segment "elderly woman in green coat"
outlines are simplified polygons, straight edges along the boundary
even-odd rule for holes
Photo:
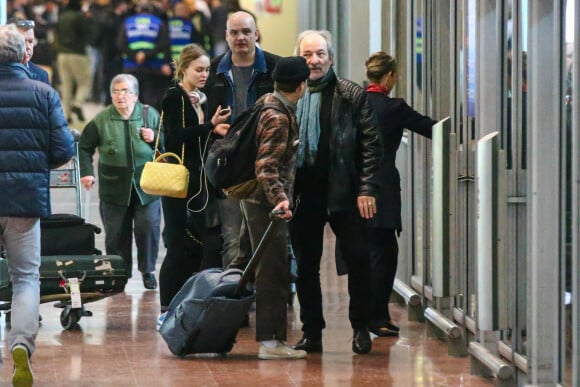
[[[134,76],[127,74],[119,74],[111,81],[110,90],[113,103],[100,112],[85,126],[79,141],[79,153],[81,184],[89,191],[95,183],[95,176],[93,164],[94,153],[98,148],[98,171],[100,212],[105,232],[106,254],[111,255],[120,255],[124,259],[128,272],[132,274],[132,234],[134,234],[137,251],[138,270],[142,273],[143,283],[146,289],[156,289],[157,283],[154,272],[159,248],[161,208],[159,197],[146,194],[140,187],[139,181],[145,163],[153,158],[156,138],[160,117],[155,109],[142,104],[138,101],[139,83]]]

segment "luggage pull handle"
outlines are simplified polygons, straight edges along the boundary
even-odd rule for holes
[[[268,241],[273,224],[283,220],[276,216],[286,212],[283,210],[274,210],[269,213],[270,222],[267,227],[251,258],[246,267],[244,271],[236,289],[236,294],[240,295],[243,291],[250,278],[254,272],[261,258],[262,251],[263,247]]]
[[[229,276],[236,276],[241,274],[242,270],[235,268],[231,268],[223,271],[221,274],[218,282],[220,283],[224,281],[225,278]]]

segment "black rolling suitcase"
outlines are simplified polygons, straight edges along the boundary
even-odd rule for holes
[[[246,289],[246,284],[252,276],[261,256],[262,247],[268,240],[272,223],[271,222],[245,270],[235,269],[224,270],[219,268],[207,269],[193,275],[183,286],[170,303],[167,314],[159,330],[161,335],[174,355],[183,357],[189,354],[202,353],[218,353],[223,355],[232,349],[239,329],[255,298],[255,293],[253,289]],[[273,218],[272,222],[281,221]]]
[[[49,217],[40,219],[41,229],[41,256],[62,255],[85,255],[100,254],[99,250],[95,249],[95,235],[101,232],[100,228],[92,224],[86,222],[82,217],[72,214],[54,214]]]

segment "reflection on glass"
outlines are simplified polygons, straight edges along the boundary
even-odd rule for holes
[[[419,111],[423,111],[422,75],[423,57],[423,22],[422,18],[423,8],[423,2],[420,0],[414,0],[414,9],[413,20],[415,20],[414,27],[415,44],[413,48],[414,52],[415,61],[413,65],[413,78],[416,80],[413,83],[412,105]],[[426,236],[424,231],[429,227],[421,221],[428,218],[425,212],[426,206],[422,203],[417,202],[414,206],[414,212],[413,217],[414,221],[415,241],[415,260],[414,275],[424,280],[424,271],[428,267],[425,252],[429,247],[425,240]],[[414,197],[419,198],[426,198],[424,190],[423,174],[413,168],[413,183]],[[411,136],[411,142],[413,145],[413,162],[414,166],[420,166],[424,165],[423,155],[422,151],[418,149],[418,141],[413,141]]]
[[[574,1],[566,1],[565,32],[565,57],[563,62],[564,68],[564,90],[563,103],[565,107],[564,111],[565,139],[565,182],[567,183],[565,187],[565,244],[564,248],[565,254],[565,262],[564,295],[560,298],[564,304],[561,309],[564,311],[564,315],[566,330],[563,344],[565,349],[565,371],[566,385],[572,385],[572,302],[571,298],[572,286],[572,110],[573,91],[572,84],[572,75],[574,54],[573,50],[574,40],[574,11]]]
[[[466,109],[462,109],[461,113],[467,117],[462,118],[462,125],[458,133],[462,151],[465,152],[465,162],[469,165],[464,167],[462,174],[468,176],[472,166],[468,159],[471,148],[468,144],[474,137],[472,130],[475,125],[476,83],[476,43],[477,39],[476,26],[477,0],[469,0],[466,4],[466,16],[467,20],[466,27],[466,31],[465,46],[463,50],[465,57],[465,79],[460,82],[465,85],[466,91]],[[468,287],[466,290],[467,296],[464,300],[467,315],[475,319],[477,312],[477,289],[476,270],[467,270],[467,281]],[[465,250],[467,254],[467,268],[476,268],[477,254]],[[469,192],[468,195],[473,195],[473,192]]]
[[[456,45],[458,53],[456,61],[456,88],[455,92],[457,104],[456,109],[457,114],[454,118],[454,127],[459,139],[459,146],[458,169],[462,172],[459,174],[465,174],[465,158],[462,154],[461,147],[463,136],[464,109],[466,76],[465,65],[465,49],[463,43],[464,30],[463,32],[464,23],[458,21],[456,35]],[[467,291],[468,280],[467,279],[467,271],[463,270],[456,270],[458,290],[455,301],[455,305],[465,313],[467,308],[465,295],[471,293]],[[457,267],[461,268],[468,267],[466,250],[464,244],[459,242],[457,252]],[[458,20],[463,20],[465,11],[463,6],[464,2],[458,2],[456,12],[458,16]],[[458,228],[461,233],[460,240],[466,240],[465,233],[465,228],[460,219]],[[465,39],[467,47],[469,38],[467,35]],[[463,208],[461,199],[459,199],[460,207]],[[458,192],[458,197],[462,194]]]
[[[504,2],[504,39],[502,88],[503,92],[502,105],[502,147],[505,151],[508,174],[508,197],[525,197],[527,191],[526,184],[526,156],[527,76],[527,45],[528,24],[527,11],[528,7],[527,0],[517,0]],[[502,337],[515,352],[525,355],[526,351],[527,293],[526,227],[527,207],[519,203],[507,202],[507,234],[515,236],[514,243],[509,243],[506,247],[510,288],[509,303],[508,326]]]
[[[423,22],[420,11],[418,11],[418,16],[416,20],[416,42],[415,46],[416,68],[416,86],[418,90],[422,90],[422,74],[423,52]]]

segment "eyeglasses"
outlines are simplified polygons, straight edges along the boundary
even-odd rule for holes
[[[133,94],[133,92],[131,90],[127,89],[113,89],[111,93],[114,95],[119,95],[124,96],[129,94]]]
[[[15,23],[15,25],[19,28],[29,30],[27,29],[31,29],[35,27],[35,22],[32,20],[17,20]]]

